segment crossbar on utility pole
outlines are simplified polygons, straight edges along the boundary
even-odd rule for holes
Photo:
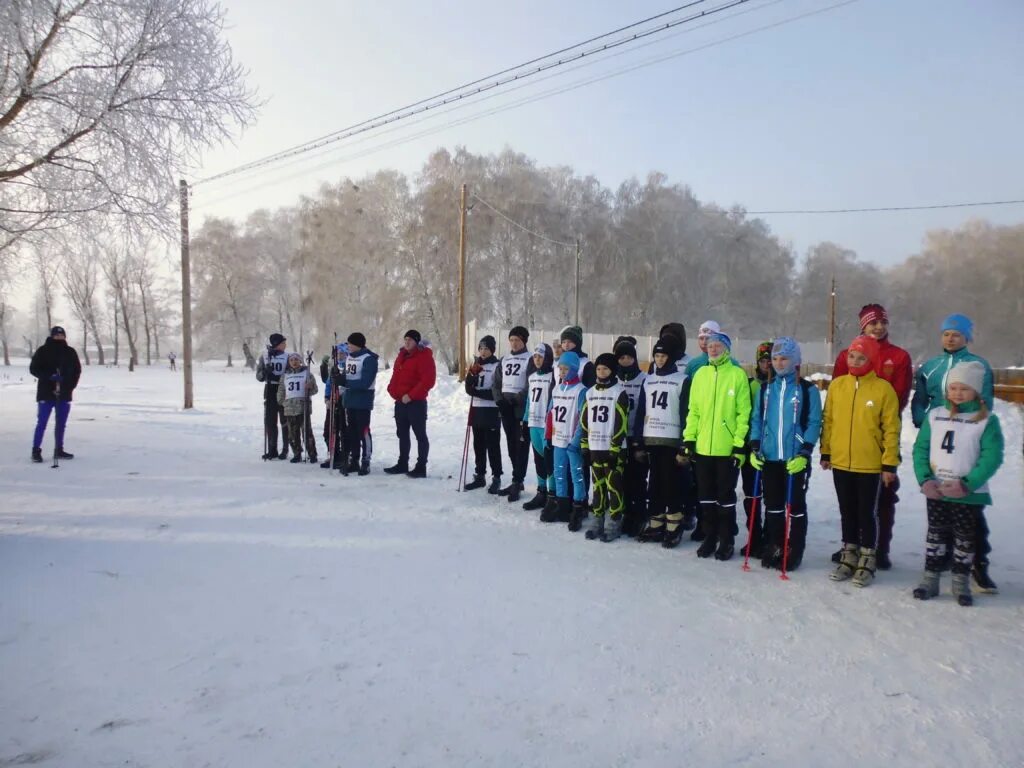
[[[459,236],[458,271],[458,324],[456,336],[458,346],[458,380],[464,382],[466,370],[465,337],[465,278],[466,256],[466,218],[467,184],[463,183],[461,187]]]
[[[192,327],[191,318],[191,291],[190,264],[188,184],[183,178],[179,183],[181,230],[181,273],[182,295],[182,346],[184,389],[184,409],[193,409]]]

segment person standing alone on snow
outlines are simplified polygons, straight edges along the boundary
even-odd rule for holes
[[[73,459],[73,455],[64,451],[64,440],[66,424],[69,415],[73,393],[80,379],[81,367],[76,350],[68,345],[64,329],[58,325],[51,329],[50,336],[43,345],[36,350],[30,362],[30,373],[38,379],[37,390],[37,422],[33,440],[32,461],[38,463],[43,462],[41,450],[42,442],[51,412],[56,410],[55,440],[55,457],[62,459]]]
[[[427,413],[427,398],[436,381],[436,370],[432,351],[427,343],[423,343],[419,331],[410,330],[405,334],[403,347],[399,352],[394,363],[392,377],[387,390],[396,403],[394,413],[399,444],[399,457],[396,464],[383,470],[388,474],[406,473],[411,478],[426,478],[426,468],[429,452],[429,442],[426,431]],[[409,434],[410,428],[417,438],[417,460],[414,468],[409,470],[409,460],[411,445]]]
[[[173,351],[168,354],[169,366],[171,371],[176,371],[176,355]]]
[[[288,434],[294,455],[290,463],[300,463],[302,459],[302,443],[304,434],[307,454],[310,463],[318,463],[315,438],[311,424],[311,397],[318,392],[315,377],[303,363],[302,355],[295,352],[288,354],[288,367],[278,383],[277,402],[281,406],[288,425]]]
[[[877,339],[879,352],[875,369],[877,376],[891,384],[898,397],[900,416],[909,401],[913,374],[911,358],[905,350],[891,343],[889,339],[889,319],[885,308],[878,304],[867,304],[860,310],[859,319],[862,334]],[[895,510],[900,485],[898,475],[894,482],[881,488],[878,501],[878,542],[876,564],[879,570],[888,570],[892,567],[889,555],[894,522]],[[848,350],[843,349],[834,364],[833,378],[848,374],[847,357]],[[841,549],[832,555],[833,562],[838,563],[841,556]]]
[[[286,338],[279,333],[272,333],[266,351],[259,359],[256,370],[256,379],[264,384],[264,423],[267,449],[262,459],[286,459],[288,452],[288,434],[283,407],[278,402],[278,384],[287,366],[288,356],[285,350]],[[277,448],[278,428],[280,422],[282,447],[280,453]]]

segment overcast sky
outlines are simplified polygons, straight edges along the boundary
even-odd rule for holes
[[[659,169],[706,200],[755,210],[887,206],[1024,198],[1024,98],[1024,3],[1019,0],[860,0],[461,125],[445,125],[521,99],[675,52],[699,47],[833,5],[835,0],[756,0],[713,18],[732,17],[696,30],[694,23],[653,39],[660,42],[380,137],[340,143],[333,153],[273,170],[198,187],[193,198],[199,221],[205,212],[241,218],[255,208],[288,205],[323,182],[391,167],[414,175],[433,148],[462,144],[474,152],[497,152],[507,145],[545,165],[568,165],[613,187],[628,178]],[[671,0],[521,0],[509,3],[469,3],[464,0],[384,0],[374,3],[331,0],[225,0],[234,52],[266,102],[257,124],[232,146],[209,152],[195,178],[221,171],[682,3]],[[882,214],[765,216],[775,232],[801,249],[821,240],[834,240],[881,264],[891,264],[918,250],[926,229],[957,226],[973,216],[1008,224],[1024,221],[1024,205],[995,208]],[[432,128],[442,130],[392,146],[385,146]],[[693,10],[716,7],[724,0],[709,0]]]

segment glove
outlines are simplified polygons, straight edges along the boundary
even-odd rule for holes
[[[764,458],[758,453],[751,453],[750,458],[750,463],[751,467],[757,471],[762,471],[764,466]],[[787,467],[788,470],[788,464]]]
[[[795,475],[801,473],[807,468],[808,460],[805,455],[798,455],[787,462],[786,466],[787,472],[791,475]]]
[[[474,363],[468,368],[468,373],[476,377],[482,370],[482,366],[478,363]]]
[[[690,461],[690,457],[684,448],[680,447],[677,452],[675,459],[676,463],[680,466],[684,466],[688,465]]]
[[[331,356],[329,355],[324,355],[321,359],[321,364],[326,366],[327,365],[328,365],[331,360]]]
[[[968,495],[969,491],[961,480],[948,480],[941,483],[938,488],[943,496],[949,498],[962,498]]]
[[[642,449],[636,449],[634,453],[634,457],[637,462],[644,464],[648,463],[648,456],[646,452]]]
[[[734,468],[738,469],[743,467],[746,462],[747,456],[742,452],[738,450],[733,452],[733,462]]]
[[[695,441],[685,441],[682,446],[683,451],[686,456],[691,459],[696,455],[696,445]]]
[[[943,497],[939,482],[934,478],[925,481],[921,486],[921,493],[923,494],[929,499],[940,501]]]

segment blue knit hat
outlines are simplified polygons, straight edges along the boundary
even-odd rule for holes
[[[785,336],[776,339],[772,348],[772,357],[779,356],[783,356],[787,358],[792,362],[784,373],[788,374],[801,364],[802,360],[801,355],[801,350],[798,342],[792,337]]]
[[[572,372],[578,372],[580,365],[580,359],[577,353],[570,351],[562,353],[557,362],[558,367],[565,366]]]
[[[713,332],[707,335],[705,344],[708,344],[716,341],[722,343],[731,353],[732,342],[730,337],[723,332],[719,331],[717,332]]]
[[[965,315],[961,314],[951,314],[943,320],[941,331],[953,330],[962,334],[969,343],[973,340],[973,321]]]

